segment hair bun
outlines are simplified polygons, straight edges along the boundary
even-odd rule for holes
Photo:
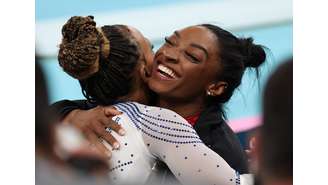
[[[96,27],[96,24],[92,16],[83,17],[79,16],[74,16],[69,19],[62,29],[62,34],[63,38],[60,47],[58,57],[59,63],[63,70],[73,77],[79,79],[83,79],[88,77],[98,71],[99,67],[100,44],[99,33]]]
[[[70,42],[77,38],[82,36],[86,36],[86,35],[94,32],[96,28],[96,23],[93,19],[95,18],[92,16],[83,17],[81,16],[74,16],[70,18],[63,27],[62,29],[62,33],[63,39],[64,39],[68,42]]]
[[[243,52],[245,57],[244,62],[245,67],[251,67],[256,68],[260,66],[264,62],[266,58],[266,54],[262,46],[261,45],[257,45],[253,43],[253,38],[244,38],[240,39],[242,47],[240,48],[245,48]]]

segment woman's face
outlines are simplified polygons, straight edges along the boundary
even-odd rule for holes
[[[153,49],[153,46],[148,39],[143,36],[140,31],[133,27],[129,26],[127,26],[129,31],[136,41],[139,46],[140,50],[140,59],[138,59],[142,62],[141,64],[143,72],[143,75],[148,76],[150,76],[152,69],[153,65],[154,53],[152,49]]]
[[[151,89],[162,97],[190,99],[205,95],[206,89],[211,83],[215,82],[215,78],[219,70],[217,38],[214,34],[204,27],[200,26],[193,26],[180,30],[176,31],[170,36],[165,38],[165,44],[156,52],[153,65],[153,71],[148,84]]]

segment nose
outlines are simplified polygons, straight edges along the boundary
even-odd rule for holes
[[[179,56],[178,52],[173,49],[165,49],[164,51],[163,49],[163,54],[165,58],[166,61],[172,63],[177,63],[178,61]]]

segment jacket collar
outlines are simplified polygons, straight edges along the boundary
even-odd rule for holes
[[[222,115],[219,110],[219,106],[217,105],[213,105],[204,109],[201,113],[199,118],[196,122],[195,125],[195,129],[197,129],[203,127],[207,127],[211,125],[222,124],[224,121],[222,117]]]

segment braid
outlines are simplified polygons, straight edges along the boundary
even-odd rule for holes
[[[106,105],[114,103],[112,102],[118,98],[118,97],[126,95],[130,91],[132,84],[132,73],[134,70],[139,58],[139,52],[138,48],[136,44],[132,39],[125,31],[127,27],[120,25],[116,25],[112,26],[105,26],[101,28],[105,36],[109,38],[110,46],[110,51],[108,57],[104,58],[105,57],[100,58],[100,62],[99,71],[86,80],[80,80],[80,84],[88,84],[88,86],[81,86],[85,94],[84,94],[89,101],[98,102],[96,103]]]
[[[62,68],[70,75],[75,78],[80,79],[86,78],[98,70],[98,63],[100,50],[101,40],[98,38],[101,38],[101,35],[96,28],[96,24],[91,16],[85,17],[74,16],[68,20],[66,24],[62,27],[62,34],[63,38],[60,47],[58,57],[59,63]]]
[[[127,95],[132,86],[133,75],[132,75],[139,60],[140,51],[136,42],[129,32],[127,27],[123,25],[114,25],[97,28],[92,16],[84,17],[78,16],[74,16],[63,26],[62,31],[63,38],[60,47],[58,58],[60,66],[70,75],[79,80],[82,90],[83,95],[87,98],[88,101],[104,105],[112,104],[114,100],[121,96]]]

